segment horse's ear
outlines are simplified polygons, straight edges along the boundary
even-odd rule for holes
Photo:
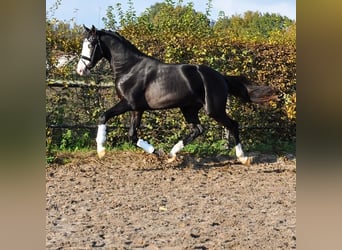
[[[83,24],[83,28],[88,32],[91,30]]]
[[[96,33],[96,29],[94,25],[92,25],[91,30],[93,33]]]

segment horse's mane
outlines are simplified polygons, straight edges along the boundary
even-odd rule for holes
[[[101,29],[103,30],[97,31],[106,34],[110,36],[113,36],[117,38],[123,43],[130,49],[135,52],[141,55],[146,55],[142,52],[134,45],[128,40],[116,31],[107,30]]]

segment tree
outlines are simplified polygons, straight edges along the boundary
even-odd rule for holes
[[[284,32],[295,22],[288,18],[277,14],[270,14],[268,13],[262,14],[259,12],[247,11],[242,15],[234,15],[230,17],[225,16],[221,11],[218,21],[214,24],[214,30],[220,32],[224,32],[232,34],[238,37],[251,38],[257,38],[266,39],[270,37],[275,31]]]
[[[181,31],[187,31],[185,30],[197,31],[194,29],[202,29],[201,32],[208,30],[210,21],[206,15],[202,13],[195,11],[191,2],[184,6],[180,4],[183,2],[181,0],[177,5],[169,3],[171,1],[166,1],[162,3],[158,3],[150,7],[141,17],[144,21],[149,21],[157,29],[161,31],[166,29],[166,31],[175,31],[173,30]]]

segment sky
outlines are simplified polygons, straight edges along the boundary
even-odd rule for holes
[[[61,0],[61,4],[53,14],[48,12],[50,8],[57,0],[46,0],[46,10],[48,13],[48,17],[54,17],[62,21],[70,21],[73,17],[77,24],[89,26],[94,25],[98,28],[103,28],[104,25],[101,18],[106,16],[106,11],[108,6],[112,6],[115,7],[118,2],[122,3],[123,11],[127,10],[127,0]],[[258,11],[262,13],[276,13],[294,20],[296,19],[296,0],[213,0],[212,2],[211,19],[216,20],[220,11],[224,11],[226,16],[229,16],[237,14],[242,14],[247,11]],[[163,0],[133,0],[134,4],[134,8],[136,11],[138,16],[148,8],[158,2],[163,2]],[[207,0],[184,0],[184,5],[188,2],[194,2],[194,10],[205,13],[207,6],[206,7]],[[179,1],[175,0],[173,1],[177,2]]]

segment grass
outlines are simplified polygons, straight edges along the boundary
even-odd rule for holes
[[[296,153],[296,143],[294,142],[288,142],[278,141],[280,142],[266,143],[259,143],[251,146],[248,150],[251,151],[257,151],[263,153],[271,153],[279,155],[284,155],[282,154],[289,153],[295,155]]]
[[[204,156],[223,155],[227,155],[230,153],[227,149],[226,145],[226,141],[222,140],[212,143],[205,143],[207,142],[201,143],[195,143],[187,145],[184,149],[184,151],[197,156]]]
[[[235,157],[235,148],[231,147],[228,151],[225,140],[220,140],[213,143],[206,142],[198,143],[194,142],[184,147],[182,151],[198,157],[215,156],[221,155]],[[276,154],[280,156],[289,153],[295,155],[296,153],[296,142],[269,142],[265,143],[252,144],[247,147],[243,147],[245,152],[258,152],[267,154]],[[47,151],[46,162],[49,164],[56,162],[57,158],[56,156],[58,152],[88,152],[96,149],[92,147],[88,147],[80,148],[76,146],[76,147],[63,148],[63,149],[57,147],[51,150]],[[129,142],[125,142],[117,147],[108,148],[108,150],[121,151],[129,151],[138,152],[142,150]],[[164,144],[160,144],[157,148],[164,148],[166,153],[169,151],[171,146]]]
[[[207,156],[224,155],[235,156],[235,147],[232,146],[230,149],[227,149],[226,142],[225,140],[221,140],[214,143],[206,143],[196,144],[196,143],[188,145],[184,148],[184,151],[193,154],[197,156]],[[243,148],[245,152],[258,152],[266,154],[273,154],[282,155],[288,153],[296,155],[296,142],[271,142],[269,143],[260,143],[248,146]]]

